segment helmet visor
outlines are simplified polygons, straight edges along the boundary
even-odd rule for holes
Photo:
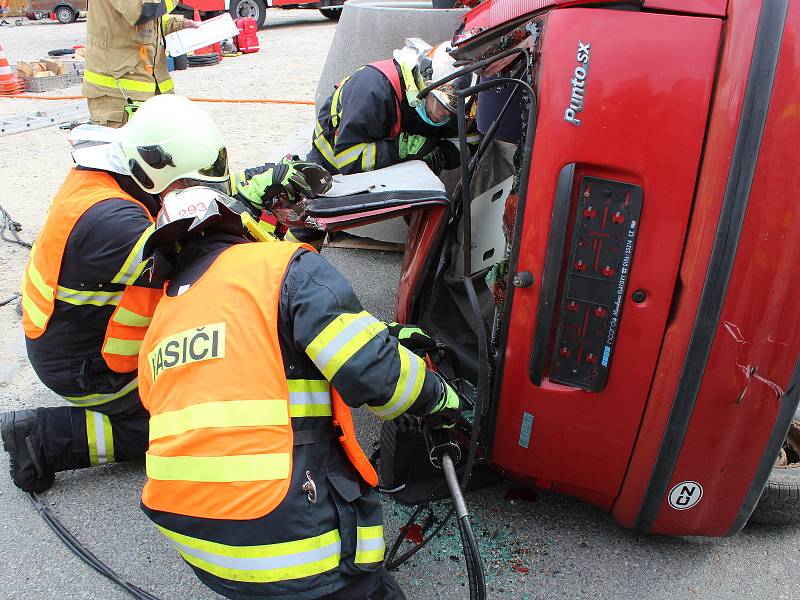
[[[466,89],[470,86],[472,79],[471,74],[465,74],[430,91],[430,93],[443,105],[452,113],[456,113],[457,109],[457,98],[458,92]]]
[[[222,147],[219,151],[216,160],[209,166],[204,168],[198,169],[199,174],[203,176],[217,178],[227,177],[229,173],[227,151],[226,147]]]
[[[148,190],[152,190],[156,187],[154,183],[138,161],[134,159],[130,159],[128,162],[128,168],[132,176],[143,189]]]

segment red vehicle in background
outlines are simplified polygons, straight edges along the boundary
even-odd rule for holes
[[[228,11],[234,20],[238,18],[247,17],[255,19],[259,27],[264,26],[266,21],[267,8],[282,8],[291,9],[300,8],[317,9],[326,17],[333,20],[337,20],[341,13],[344,0],[319,0],[315,1],[301,0],[183,0],[177,10],[183,9],[191,13],[195,9],[209,16],[214,16]]]
[[[577,497],[611,512],[620,524],[641,532],[675,535],[736,535],[755,511],[760,522],[800,521],[800,421],[794,420],[800,399],[800,316],[795,295],[800,272],[799,154],[800,4],[779,0],[489,0],[468,13],[454,37],[454,55],[470,68],[521,54],[511,73],[466,91],[468,95],[495,85],[517,86],[524,97],[514,175],[503,191],[473,198],[469,183],[450,198],[441,191],[357,194],[348,201],[312,200],[307,205],[306,223],[331,231],[410,213],[411,218],[396,307],[396,320],[420,325],[447,345],[450,357],[439,366],[468,400],[462,433],[482,463],[507,476],[539,488]],[[415,483],[414,442],[392,422],[382,431],[381,466],[386,488]],[[508,236],[494,259],[488,249],[485,205],[502,199]],[[526,50],[514,49],[520,30],[531,38]],[[498,275],[493,291],[486,285],[487,275]],[[471,171],[462,151],[462,175]]]

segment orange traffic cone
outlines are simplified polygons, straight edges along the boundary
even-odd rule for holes
[[[5,96],[11,96],[16,95],[24,91],[24,83],[18,79],[10,66],[0,45],[0,95]]]

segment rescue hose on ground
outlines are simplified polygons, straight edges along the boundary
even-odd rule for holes
[[[2,217],[2,223],[0,226],[0,236],[3,240],[20,245],[27,248],[32,248],[32,243],[23,240],[17,233],[23,229],[20,223],[15,221],[7,211],[0,204],[0,217]]]
[[[159,598],[126,581],[99,559],[90,551],[58,520],[38,494],[29,492],[31,502],[44,521],[66,546],[70,550],[81,560],[96,571],[127,591],[138,600],[159,600]]]
[[[188,99],[195,102],[218,103],[245,103],[268,104],[307,105],[314,106],[316,102],[308,100],[286,99],[246,98],[214,98],[188,97]],[[15,96],[8,96],[8,98],[15,99],[48,100],[48,101],[69,100],[79,100],[87,98],[81,95],[61,96],[42,96],[30,94],[20,94]]]

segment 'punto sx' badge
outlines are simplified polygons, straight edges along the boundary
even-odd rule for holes
[[[571,92],[569,105],[564,114],[564,120],[576,126],[580,126],[581,120],[577,117],[584,107],[584,102],[591,52],[591,44],[583,42],[579,40],[576,55],[576,62],[579,64],[575,67],[571,81]]]

